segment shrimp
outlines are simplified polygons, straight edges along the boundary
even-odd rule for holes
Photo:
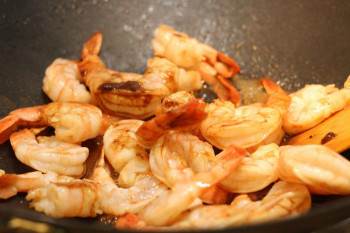
[[[80,70],[83,74],[83,79],[90,90],[99,107],[104,111],[110,114],[116,115],[128,118],[144,119],[154,114],[155,107],[160,104],[162,99],[166,96],[177,91],[182,87],[187,90],[189,86],[178,80],[198,79],[199,76],[192,72],[181,71],[175,64],[163,58],[155,57],[148,60],[146,72],[136,80],[134,75],[128,75],[133,77],[132,80],[124,81],[123,72],[118,75],[111,75],[110,73],[99,57],[90,48],[96,48],[95,41],[102,42],[102,33],[95,33],[84,45],[81,60],[78,65]],[[191,86],[200,89],[202,84]]]
[[[27,192],[34,189],[46,186],[51,182],[49,181],[54,181],[58,179],[62,179],[64,177],[58,177],[56,173],[50,172],[46,174],[37,171],[35,172],[31,172],[23,174],[15,175],[17,174],[5,174],[0,177],[0,199],[7,199],[13,196],[17,195],[18,192]]]
[[[184,129],[190,130],[197,127],[203,120],[207,116],[204,110],[206,103],[201,99],[196,99],[192,101],[175,109],[169,111],[158,115],[150,120],[144,123],[136,132],[136,134],[142,144],[148,146],[153,144],[158,138],[166,133],[170,129],[175,129],[179,130]]]
[[[270,184],[278,179],[277,166],[279,155],[279,146],[273,143],[272,144],[260,146],[257,150],[248,157],[242,159],[241,163],[238,166],[230,175],[220,182],[220,186],[229,191],[233,193],[244,193],[253,192],[261,190],[266,187]]]
[[[229,100],[238,105],[240,104],[240,97],[237,90],[231,85],[224,80],[224,78],[229,78],[240,72],[240,68],[232,59],[221,53],[220,53],[213,48],[183,33],[175,31],[171,26],[161,25],[154,31],[154,38],[152,42],[153,51],[154,55],[166,58],[173,62],[178,66],[187,70],[198,71],[204,81],[214,86],[214,88],[220,99]]]
[[[233,146],[229,147],[218,155],[209,169],[205,171],[196,173],[181,182],[176,183],[171,189],[171,190],[161,193],[160,196],[144,208],[137,216],[148,225],[153,226],[161,226],[168,225],[175,221],[178,216],[184,211],[189,208],[191,203],[209,188],[219,182],[235,169],[243,157],[247,154],[238,148]]]
[[[264,198],[259,201],[252,201],[246,194],[242,194],[236,197],[230,205],[225,205],[201,206],[193,209],[181,216],[178,221],[167,229],[220,229],[250,223],[254,223],[300,215],[305,213],[311,208],[311,195],[304,185],[280,181],[275,184]]]
[[[198,139],[197,137],[185,132],[169,131],[167,133],[158,139],[151,149],[149,161],[152,172],[155,176],[169,187],[173,187],[177,183],[187,179],[189,176],[193,176],[194,173],[205,171],[209,169],[215,157],[214,151],[211,145]]]
[[[0,142],[2,143],[7,140],[10,134],[18,128],[18,126],[51,126],[55,128],[55,134],[58,140],[60,140],[72,143],[77,143],[93,138],[102,133],[106,128],[103,123],[103,115],[100,109],[93,105],[80,103],[53,102],[45,105],[23,108],[13,111],[6,117],[0,120]]]
[[[280,157],[278,161],[278,172],[280,179],[287,181],[304,184],[309,189],[311,193],[326,195],[332,194],[345,195],[350,195],[350,176],[349,172],[350,168],[350,161],[339,154],[330,149],[325,146],[319,145],[306,145],[302,146],[282,146],[280,149]]]
[[[145,172],[143,175],[138,175],[131,186],[126,188],[119,187],[110,176],[106,168],[104,160],[104,153],[102,152],[98,164],[91,179],[99,185],[98,193],[99,199],[99,204],[104,213],[116,216],[120,216],[128,212],[133,213],[138,213],[147,205],[155,199],[159,195],[167,189],[164,185],[149,172]],[[135,159],[124,166],[127,167],[134,162],[136,159]],[[144,164],[140,163],[142,168]]]
[[[260,145],[266,145],[272,143],[279,144],[284,136],[284,132],[282,128],[282,109],[287,107],[289,103],[289,99],[286,93],[277,85],[272,82],[262,78],[262,81],[269,89],[268,93],[269,97],[266,104],[253,104],[236,108],[233,104],[228,101],[216,100],[207,106],[205,110],[208,115],[203,121],[200,128],[201,132],[205,139],[218,148],[223,149],[229,145],[234,144],[239,147],[244,148],[251,152],[255,151]]]
[[[99,208],[98,195],[97,191],[98,187],[95,183],[87,179],[83,180],[71,178],[73,179],[62,182],[53,182],[44,187],[39,188],[29,191],[26,199],[31,202],[29,206],[39,212],[43,212],[49,216],[58,218],[67,217],[94,217],[98,214],[103,214],[102,210]]]
[[[43,85],[42,89],[52,101],[63,102],[72,102],[91,103],[91,97],[90,92],[86,89],[85,85],[81,83],[83,81],[82,77],[78,68],[77,61],[70,60],[61,58],[57,58],[45,71],[45,76],[43,80]]]
[[[81,177],[85,172],[85,162],[89,154],[88,148],[58,140],[55,136],[47,137],[43,137],[43,136],[36,138],[34,133],[33,133],[28,129],[24,129],[18,132],[14,132],[10,137],[10,141],[18,160],[27,165],[35,169],[46,173],[49,172],[53,172],[62,175],[77,177]]]
[[[141,173],[145,173],[149,171],[148,158],[148,154],[145,147],[140,144],[135,134],[137,130],[144,122],[140,120],[122,120],[112,125],[111,125],[105,133],[103,139],[105,154],[106,157],[114,169],[119,175],[118,180],[118,185],[124,187],[128,187],[133,185],[135,181],[137,174]]]
[[[343,89],[337,89],[334,84],[325,86],[321,85],[307,85],[302,89],[292,94],[291,95],[291,104],[283,119],[283,126],[287,134],[294,135],[307,130],[315,126],[336,112],[340,110],[350,103],[350,75],[346,81]]]

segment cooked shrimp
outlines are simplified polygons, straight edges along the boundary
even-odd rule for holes
[[[241,163],[238,166],[230,175],[220,182],[220,186],[229,191],[233,193],[246,193],[253,192],[261,190],[266,187],[270,184],[278,179],[277,167],[277,163],[279,156],[279,146],[273,143],[272,144],[260,146],[257,150],[248,157],[242,159]]]
[[[58,58],[46,69],[44,80],[43,78],[43,90],[48,96],[52,101],[63,102],[73,102],[90,103],[91,99],[90,92],[86,88],[84,84],[82,84],[83,80],[77,65],[77,61],[70,60],[66,59]]]
[[[99,199],[99,204],[104,213],[119,216],[128,212],[133,213],[138,213],[147,205],[155,199],[160,193],[165,192],[167,188],[149,172],[137,176],[130,187],[126,188],[122,188],[117,184],[113,180],[105,167],[104,160],[104,154],[102,153],[97,166],[91,179],[99,185],[98,193]],[[123,170],[135,161],[137,159],[134,159],[125,166]],[[144,164],[140,163],[133,168],[139,165],[143,168]]]
[[[77,103],[73,103],[53,102],[45,105],[18,109],[12,112],[6,117],[0,120],[0,133],[1,143],[8,139],[10,133],[15,130],[19,126],[51,126],[55,128],[55,134],[57,139],[72,143],[82,142],[88,139],[93,138],[100,134],[105,128],[103,124],[103,116],[101,110],[95,106],[89,104]]]
[[[282,146],[280,149],[280,157],[278,163],[278,169],[279,177],[283,180],[298,183],[305,184],[311,193],[329,195],[327,194],[350,195],[350,161],[327,147],[320,145],[306,145],[304,146]]]
[[[217,90],[217,94],[225,100],[231,99],[234,103],[239,105],[240,101],[240,97],[236,89],[231,85],[227,83],[221,78],[229,78],[240,72],[240,68],[232,59],[221,53],[220,53],[213,48],[183,33],[175,31],[173,28],[165,25],[160,25],[154,32],[154,38],[152,42],[153,51],[154,55],[166,58],[173,62],[178,66],[187,70],[199,71],[203,80],[212,85]]]
[[[287,95],[279,86],[269,81],[269,92],[268,90],[269,97],[266,104],[253,104],[236,108],[233,104],[228,101],[215,100],[214,102],[208,105],[205,110],[208,114],[207,118],[202,121],[201,128],[201,133],[210,143],[219,148],[223,149],[231,144],[244,148],[251,152],[255,151],[258,146],[273,143],[279,144],[284,136],[284,132],[282,128],[282,108],[288,106],[289,102],[289,98],[286,97]]]
[[[10,137],[10,141],[17,159],[23,163],[35,169],[46,173],[49,172],[53,172],[62,175],[77,177],[81,177],[85,172],[85,162],[89,154],[88,148],[58,140],[55,136],[47,137],[40,137],[36,138],[34,133],[27,129],[24,129],[18,132],[14,132]]]
[[[102,214],[102,210],[99,209],[98,194],[97,190],[98,188],[97,184],[89,180],[72,179],[62,182],[53,182],[44,187],[39,188],[29,191],[26,199],[31,202],[29,206],[39,212],[43,212],[49,216],[58,218],[65,217],[94,217],[98,214]]]
[[[167,130],[173,129],[187,129],[189,130],[193,128],[198,126],[203,120],[206,116],[204,109],[206,105],[202,99],[196,99],[173,110],[160,114],[148,121],[143,124],[136,132],[137,136],[143,145],[151,145],[161,136],[165,134]]]
[[[149,161],[152,172],[155,176],[169,187],[173,187],[177,183],[187,179],[195,173],[205,171],[209,169],[215,157],[214,151],[211,145],[198,139],[197,137],[185,132],[169,131],[167,133],[158,139],[151,149]]]
[[[182,212],[189,208],[191,203],[209,188],[219,182],[235,169],[241,160],[246,154],[245,152],[233,146],[228,148],[219,154],[214,161],[212,167],[207,171],[195,173],[194,175],[189,177],[181,182],[176,183],[170,191],[164,192],[161,195],[142,210],[138,217],[148,225],[155,226],[162,226],[171,224]]]
[[[246,194],[242,194],[236,197],[230,205],[223,205],[203,206],[192,209],[179,218],[179,220],[167,229],[218,229],[240,225],[283,218],[297,216],[305,213],[311,208],[311,197],[309,192],[304,185],[280,181],[274,185],[265,197],[259,201],[252,201]]]
[[[49,181],[57,181],[55,180],[65,178],[63,177],[58,177],[56,173],[50,173],[44,174],[40,172],[36,171],[37,172],[31,172],[23,174],[5,174],[0,177],[0,199],[7,199],[13,196],[17,195],[18,192],[27,192],[34,189],[46,186],[51,182]]]
[[[140,120],[122,120],[110,126],[104,135],[103,140],[105,151],[105,155],[108,160],[114,169],[119,175],[118,180],[118,185],[122,187],[128,187],[133,185],[136,178],[137,174],[142,173],[146,173],[146,171],[149,171],[148,158],[148,154],[145,147],[140,144],[135,134],[137,130],[144,122]],[[139,164],[143,162],[143,166]]]
[[[283,126],[286,132],[290,135],[294,135],[302,132],[315,126],[336,112],[340,110],[350,103],[350,75],[344,85],[344,88],[339,90],[334,84],[325,86],[321,85],[307,85],[302,89],[292,94],[291,95],[291,104],[283,119]]]
[[[199,80],[199,76],[192,72],[181,71],[175,64],[165,59],[157,57],[148,60],[147,69],[145,73],[139,79],[135,80],[135,76],[132,75],[132,80],[123,81],[130,78],[121,78],[122,74],[112,76],[99,57],[90,50],[95,47],[95,41],[102,42],[102,34],[97,33],[92,36],[84,45],[82,56],[82,60],[78,64],[80,70],[83,74],[84,81],[89,88],[97,102],[98,106],[107,113],[129,118],[144,119],[154,114],[155,107],[160,104],[162,99],[166,96],[183,88],[187,90],[189,85],[183,82],[190,80],[190,83],[197,79]],[[194,88],[200,88],[202,84],[191,86]]]

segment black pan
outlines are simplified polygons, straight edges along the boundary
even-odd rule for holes
[[[340,88],[350,72],[349,68],[350,58],[350,0],[248,0],[226,1],[143,1],[131,0],[125,1],[99,0],[85,1],[81,0],[69,1],[26,1],[2,0],[0,4],[0,117],[7,115],[12,109],[42,104],[50,102],[41,89],[45,69],[56,57],[79,59],[82,45],[96,30],[102,30],[104,37],[101,55],[107,66],[119,71],[143,72],[146,66],[146,60],[153,56],[150,44],[153,31],[159,24],[167,24],[194,37],[229,55],[240,65],[243,76],[251,78],[270,77],[284,88],[293,91],[308,83],[335,84]],[[228,229],[221,232],[308,232],[325,227],[350,217],[350,197],[316,197],[313,209],[307,215],[297,218]],[[0,214],[3,220],[15,216],[30,220],[52,224],[68,231],[79,231],[83,229],[98,232],[113,230],[97,220],[75,219],[54,219],[29,209],[23,193],[16,197],[0,202]],[[17,161],[8,142],[0,146],[0,169],[4,169],[7,173],[24,173],[32,170]],[[343,154],[349,158],[349,150]]]

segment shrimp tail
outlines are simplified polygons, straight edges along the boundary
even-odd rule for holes
[[[165,134],[166,130],[173,129],[179,130],[197,125],[203,120],[205,119],[207,115],[204,110],[206,105],[203,99],[196,99],[176,109],[161,114],[146,122],[136,131],[136,135],[139,139],[147,144],[147,142],[153,142],[164,134]]]
[[[214,88],[215,92],[221,100],[226,100],[230,101],[235,104],[236,108],[237,107],[241,105],[241,99],[240,95],[238,91],[232,84],[232,83],[225,78],[219,75],[217,77],[217,83],[214,84]]]
[[[8,140],[11,134],[17,130],[19,126],[43,126],[42,120],[41,111],[42,106],[34,106],[36,107],[31,107],[21,108],[13,111],[7,116],[0,120],[0,144],[1,144]]]
[[[264,87],[269,97],[266,103],[267,106],[271,106],[272,107],[274,106],[279,109],[282,114],[284,114],[288,109],[291,101],[291,97],[278,85],[272,81],[266,78],[261,78],[260,80]]]
[[[17,130],[17,128],[18,128],[16,124],[19,120],[19,117],[15,115],[9,115],[4,118],[0,120],[0,144],[1,144],[8,140],[10,136],[13,132]]]
[[[81,57],[84,58],[89,55],[99,55],[100,49],[101,49],[102,41],[103,36],[101,31],[98,31],[92,35],[88,40],[86,43],[84,43]]]
[[[17,179],[16,180],[16,175],[10,174],[6,174],[1,176],[0,177],[0,199],[7,199],[17,194],[17,189],[14,185]]]

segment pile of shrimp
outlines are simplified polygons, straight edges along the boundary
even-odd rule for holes
[[[162,25],[155,30],[152,44],[154,57],[149,59],[144,74],[126,73],[108,69],[99,56],[102,40],[102,33],[98,32],[92,35],[83,46],[81,57],[77,60],[57,58],[46,70],[42,89],[53,102],[47,104],[14,110],[0,121],[0,144],[9,139],[17,159],[36,171],[23,174],[7,174],[5,167],[0,177],[0,199],[8,199],[20,192],[27,192],[26,199],[30,202],[29,207],[54,218],[110,216],[116,219],[112,226],[117,228],[145,230],[168,230],[215,229],[303,215],[311,209],[312,195],[350,195],[350,162],[340,154],[323,145],[284,145],[285,138],[299,134],[319,124],[350,104],[350,75],[341,90],[331,84],[326,86],[318,84],[307,85],[294,93],[288,94],[279,86],[268,78],[260,78],[268,97],[266,102],[243,105],[239,93],[229,80],[240,72],[240,67],[232,59],[195,39],[168,26]],[[82,143],[93,138],[100,138],[101,148],[92,173],[87,175],[86,162],[91,153]],[[219,97],[209,104],[194,96],[194,91],[201,89],[203,83],[211,85]]]

